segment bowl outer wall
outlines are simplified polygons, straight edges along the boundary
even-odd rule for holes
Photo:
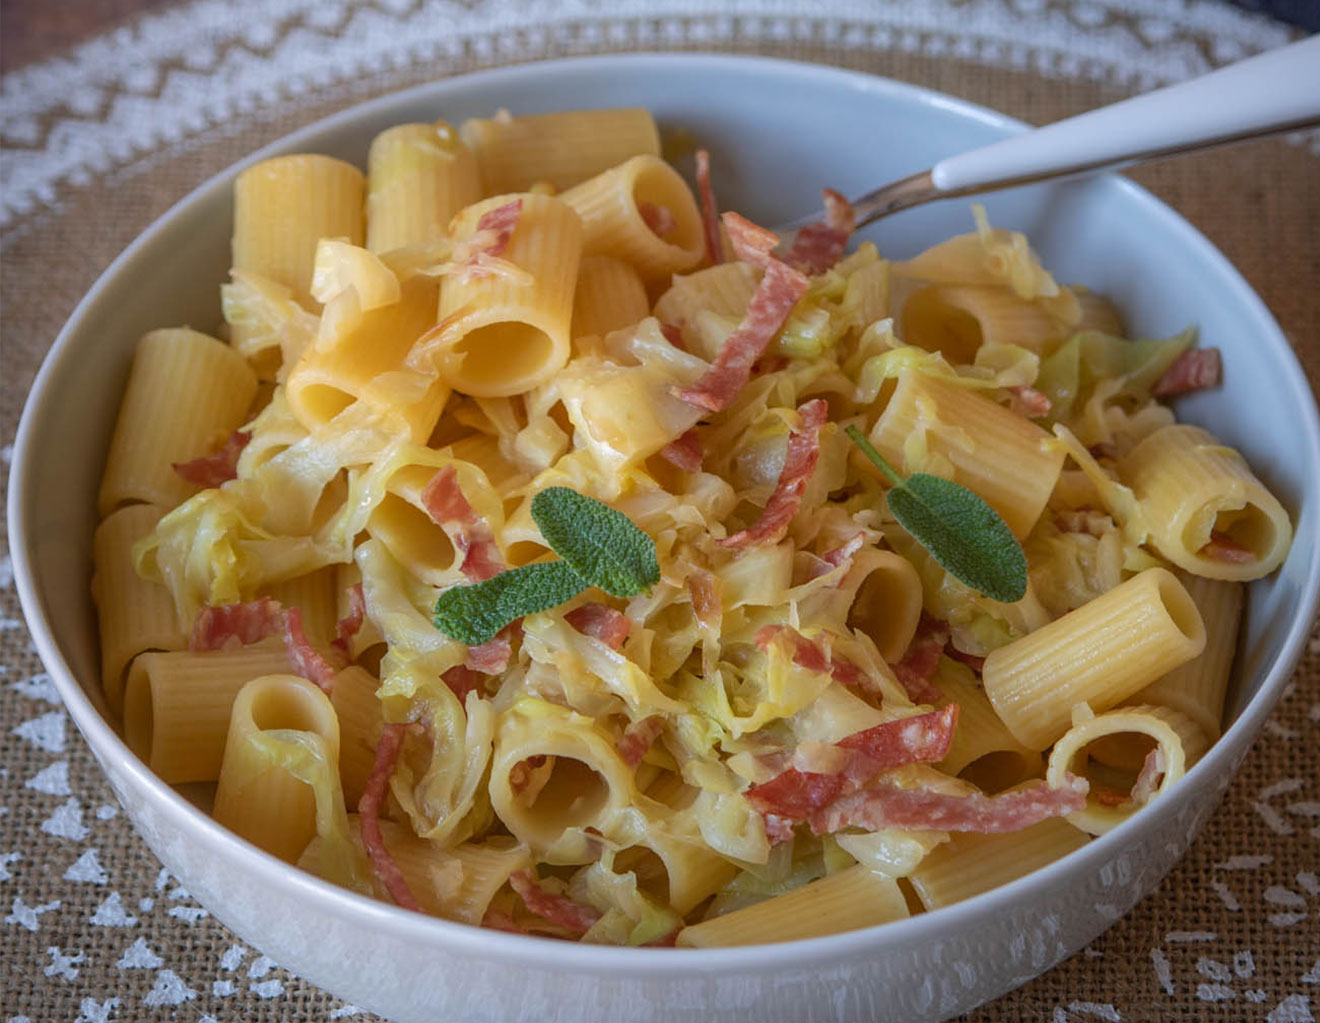
[[[1297,516],[1295,548],[1278,578],[1254,586],[1237,672],[1258,684],[1237,687],[1232,728],[1161,805],[1042,871],[957,906],[880,928],[790,944],[722,950],[624,950],[540,942],[417,916],[347,893],[287,867],[225,831],[153,776],[105,721],[96,679],[95,624],[87,593],[95,487],[128,362],[137,336],[162,323],[219,321],[214,285],[226,274],[232,181],[239,168],[282,151],[320,150],[361,163],[372,134],[399,121],[486,114],[502,104],[521,112],[601,105],[647,105],[665,123],[685,125],[712,148],[717,190],[752,217],[771,224],[812,207],[820,182],[853,194],[928,165],[940,157],[1023,129],[1018,122],[938,94],[854,72],[757,58],[704,55],[632,55],[586,58],[499,69],[426,85],[352,108],[291,135],[203,185],[165,214],[118,258],[79,305],[48,355],[28,400],[15,447],[9,506],[15,577],[36,644],[71,712],[136,825],[160,858],[216,917],[285,966],[354,1002],[404,1022],[444,1016],[460,1019],[732,1018],[753,1012],[766,1019],[937,1019],[956,1014],[1031,978],[1081,947],[1150,890],[1180,855],[1230,779],[1294,668],[1315,610],[1320,575],[1316,538],[1320,483],[1302,467],[1320,465],[1320,432],[1313,398],[1293,353],[1261,302],[1223,257],[1185,221],[1135,185],[1113,176],[1005,192],[984,200],[995,223],[1028,231],[1049,267],[1114,295],[1139,330],[1155,336],[1201,322],[1203,342],[1225,348],[1226,389],[1185,400],[1178,412],[1238,446]],[[886,220],[866,235],[898,257],[969,227],[965,204],[942,203]],[[1253,395],[1275,413],[1274,420],[1232,413]],[[1125,259],[1096,262],[1095,253],[1122,253]],[[801,168],[790,180],[779,167]]]

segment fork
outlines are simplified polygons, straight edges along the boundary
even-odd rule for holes
[[[1122,167],[1320,125],[1320,35],[1240,61],[1191,80],[1146,93],[941,160],[931,168],[886,184],[852,201],[858,227],[923,203]],[[778,232],[791,232],[819,219],[819,212],[779,225]]]

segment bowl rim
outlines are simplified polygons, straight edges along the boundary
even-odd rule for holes
[[[538,940],[412,912],[339,887],[277,859],[225,829],[155,775],[127,746],[77,681],[46,618],[26,549],[30,518],[20,483],[38,457],[28,449],[58,366],[73,357],[72,340],[102,291],[138,258],[165,226],[214,193],[229,189],[237,173],[263,159],[291,151],[305,140],[425,96],[442,102],[447,91],[559,73],[587,71],[674,74],[686,66],[735,76],[757,74],[804,78],[894,101],[924,106],[989,126],[1006,137],[1032,126],[993,110],[931,89],[850,69],[793,60],[741,54],[645,52],[558,58],[481,70],[439,79],[354,104],[284,135],[207,179],[164,211],[113,260],[75,307],[44,358],[26,400],[14,442],[7,504],[12,567],[20,602],[35,647],[69,713],[98,759],[108,758],[158,813],[193,831],[196,840],[232,862],[241,862],[260,884],[295,889],[298,899],[315,898],[326,911],[403,940],[452,949],[465,957],[497,959],[519,967],[610,971],[636,977],[816,966],[886,943],[913,942],[955,932],[963,920],[1009,909],[1032,888],[1054,887],[1073,874],[1097,869],[1132,831],[1155,828],[1154,818],[1138,814],[1083,847],[1027,875],[953,905],[881,925],[808,939],[721,948],[632,948]],[[1237,299],[1264,328],[1259,342],[1276,349],[1289,369],[1282,383],[1303,415],[1300,432],[1312,461],[1320,465],[1320,415],[1301,363],[1265,304],[1229,260],[1186,219],[1142,187],[1113,173],[1095,176],[1158,231],[1202,252],[1237,290]],[[1226,774],[1263,725],[1298,662],[1320,600],[1320,550],[1314,555],[1282,647],[1250,701],[1184,780]],[[1320,499],[1320,483],[1312,483],[1311,499]]]

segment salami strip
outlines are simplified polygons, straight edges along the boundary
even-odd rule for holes
[[[785,258],[786,263],[808,275],[820,274],[832,267],[841,257],[855,228],[855,216],[851,203],[839,193],[830,189],[824,189],[823,196],[826,214],[825,221],[808,225],[800,230]]]
[[[1014,386],[1006,389],[1010,396],[1009,409],[1019,415],[1029,418],[1038,418],[1048,415],[1052,407],[1052,403],[1050,399],[1044,392],[1028,386]]]
[[[614,650],[620,649],[630,632],[631,624],[628,618],[619,611],[597,602],[589,602],[566,613],[563,618],[579,632],[598,640]]]
[[[776,639],[783,638],[792,646],[793,662],[808,670],[829,675],[841,684],[850,687],[872,689],[876,688],[862,669],[846,658],[834,656],[833,652],[824,648],[819,642],[810,640],[791,627],[770,625],[762,627],[755,636],[756,646],[766,651]]]
[[[932,763],[941,760],[947,755],[953,739],[959,712],[958,704],[950,704],[938,710],[883,723],[845,737],[836,745],[862,753],[883,770],[914,763]]]
[[[794,821],[807,819],[832,803],[844,793],[872,781],[885,771],[908,764],[937,762],[946,756],[951,745],[958,716],[958,705],[952,704],[940,710],[883,723],[844,738],[836,745],[853,753],[840,771],[817,773],[790,767],[769,781],[749,788],[746,795],[753,807],[764,814],[775,814]]]
[[[188,482],[206,488],[215,488],[237,477],[237,465],[240,455],[251,439],[251,434],[236,429],[226,440],[225,444],[214,453],[184,462],[172,464],[173,471]]]
[[[481,691],[484,678],[482,674],[464,665],[455,665],[444,672],[441,676],[442,682],[455,694],[460,704],[465,704],[468,693],[475,691]]]
[[[285,628],[285,612],[278,601],[267,596],[250,602],[202,607],[195,620],[189,646],[190,651],[203,652],[221,649],[233,639],[245,646],[271,636],[281,634]]]
[[[766,816],[773,815],[789,822],[806,819],[838,798],[845,788],[846,778],[842,773],[822,774],[800,771],[795,768],[789,768],[768,781],[751,787],[746,791],[745,796],[754,808]]]
[[[530,872],[523,870],[512,873],[509,880],[511,887],[519,895],[530,912],[563,929],[579,936],[586,933],[600,918],[601,914],[592,907],[582,905],[565,896],[552,894],[544,890]]]
[[[933,703],[938,701],[942,695],[931,681],[950,636],[947,624],[934,618],[923,611],[916,633],[902,659],[893,666],[897,678],[914,703]]]
[[[385,845],[379,827],[379,814],[406,735],[418,726],[406,723],[388,723],[382,726],[375,753],[375,760],[372,771],[358,805],[362,840],[372,864],[374,874],[397,905],[420,912],[421,908],[398,867],[394,862]]]
[[[797,409],[802,418],[801,427],[790,434],[784,463],[774,491],[757,521],[750,527],[716,542],[723,548],[739,548],[754,544],[778,542],[785,534],[789,524],[799,509],[806,484],[810,478],[819,456],[819,431],[826,421],[829,405],[822,399],[813,399]]]
[[[662,731],[664,722],[660,715],[652,715],[630,724],[615,745],[616,752],[625,763],[635,768],[642,760]]]
[[[677,227],[677,222],[672,212],[665,206],[642,200],[637,203],[637,211],[650,230],[658,237],[663,239]]]
[[[285,616],[285,643],[293,673],[311,681],[328,694],[332,691],[334,678],[339,669],[314,648],[306,636],[302,626],[301,608],[295,606],[288,609]]]
[[[461,265],[457,272],[459,277],[468,281],[491,275],[497,271],[490,264],[505,251],[521,215],[522,202],[520,198],[487,211],[478,220],[475,233],[464,245],[462,251],[455,253],[456,259]]]
[[[511,642],[514,628],[521,628],[520,621],[502,629],[491,639],[481,644],[468,647],[465,665],[470,670],[490,675],[500,674],[506,670],[512,653]]]
[[[750,378],[752,368],[787,319],[794,305],[806,290],[809,282],[804,275],[769,254],[778,242],[777,235],[733,213],[728,213],[724,219],[739,258],[763,268],[765,272],[739,325],[724,342],[713,364],[691,388],[675,388],[673,393],[680,399],[706,411],[717,412],[727,407]]]
[[[659,454],[669,462],[679,468],[689,472],[700,472],[703,464],[703,451],[695,427],[688,430],[677,439],[664,447]]]
[[[1199,550],[1199,554],[1210,559],[1227,563],[1242,564],[1248,564],[1258,560],[1255,552],[1237,542],[1231,535],[1216,530],[1211,532],[1211,540]]]
[[[1222,372],[1221,353],[1217,348],[1187,349],[1180,354],[1153,386],[1151,392],[1155,397],[1167,398],[1215,386],[1220,383]]]
[[[709,152],[701,148],[695,153],[696,165],[696,176],[699,194],[707,259],[713,265],[724,262],[723,242],[720,233],[720,219],[710,177]]]
[[[685,352],[688,350],[683,338],[682,330],[679,326],[668,323],[660,323],[659,328],[661,333],[668,343],[679,350]]]
[[[478,517],[462,491],[456,470],[448,464],[438,470],[423,490],[421,500],[429,516],[449,537],[461,559],[460,569],[469,580],[477,582],[493,577],[503,571],[505,566],[492,531],[486,522]]]
[[[1047,819],[1081,810],[1085,805],[1088,786],[1084,779],[1069,774],[1063,787],[1055,789],[1043,781],[992,796],[982,794],[954,795],[921,788],[905,789],[880,784],[843,796],[810,816],[810,826],[815,834],[833,833],[847,827],[860,827],[870,832],[888,828],[999,833],[1021,830]]]
[[[348,612],[336,622],[336,636],[331,645],[347,659],[351,659],[351,642],[363,625],[366,609],[363,585],[359,581],[348,588],[349,604]]]
[[[1162,747],[1156,746],[1150,750],[1145,758],[1137,779],[1131,791],[1131,800],[1138,806],[1145,806],[1154,795],[1167,768]]]
[[[821,559],[834,568],[845,566],[850,566],[854,557],[866,543],[866,533],[859,531],[843,544],[821,555]]]

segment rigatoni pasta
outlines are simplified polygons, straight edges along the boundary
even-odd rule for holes
[[[852,208],[827,190],[824,218],[789,241],[703,201],[660,156],[649,113],[616,109],[467,120],[458,139],[445,123],[397,125],[371,143],[367,172],[322,156],[286,156],[248,168],[237,183],[233,280],[223,292],[230,344],[187,330],[153,331],[139,348],[103,480],[94,552],[104,688],[132,749],[169,783],[215,785],[215,818],[269,853],[353,890],[460,923],[564,940],[699,948],[809,938],[937,910],[1042,867],[1164,796],[1217,736],[1243,596],[1241,583],[1279,564],[1292,525],[1238,455],[1176,417],[1158,398],[1213,383],[1214,356],[1180,337],[1131,342],[1106,298],[1054,280],[1022,235],[987,223],[898,264],[867,241],[848,254]]]

